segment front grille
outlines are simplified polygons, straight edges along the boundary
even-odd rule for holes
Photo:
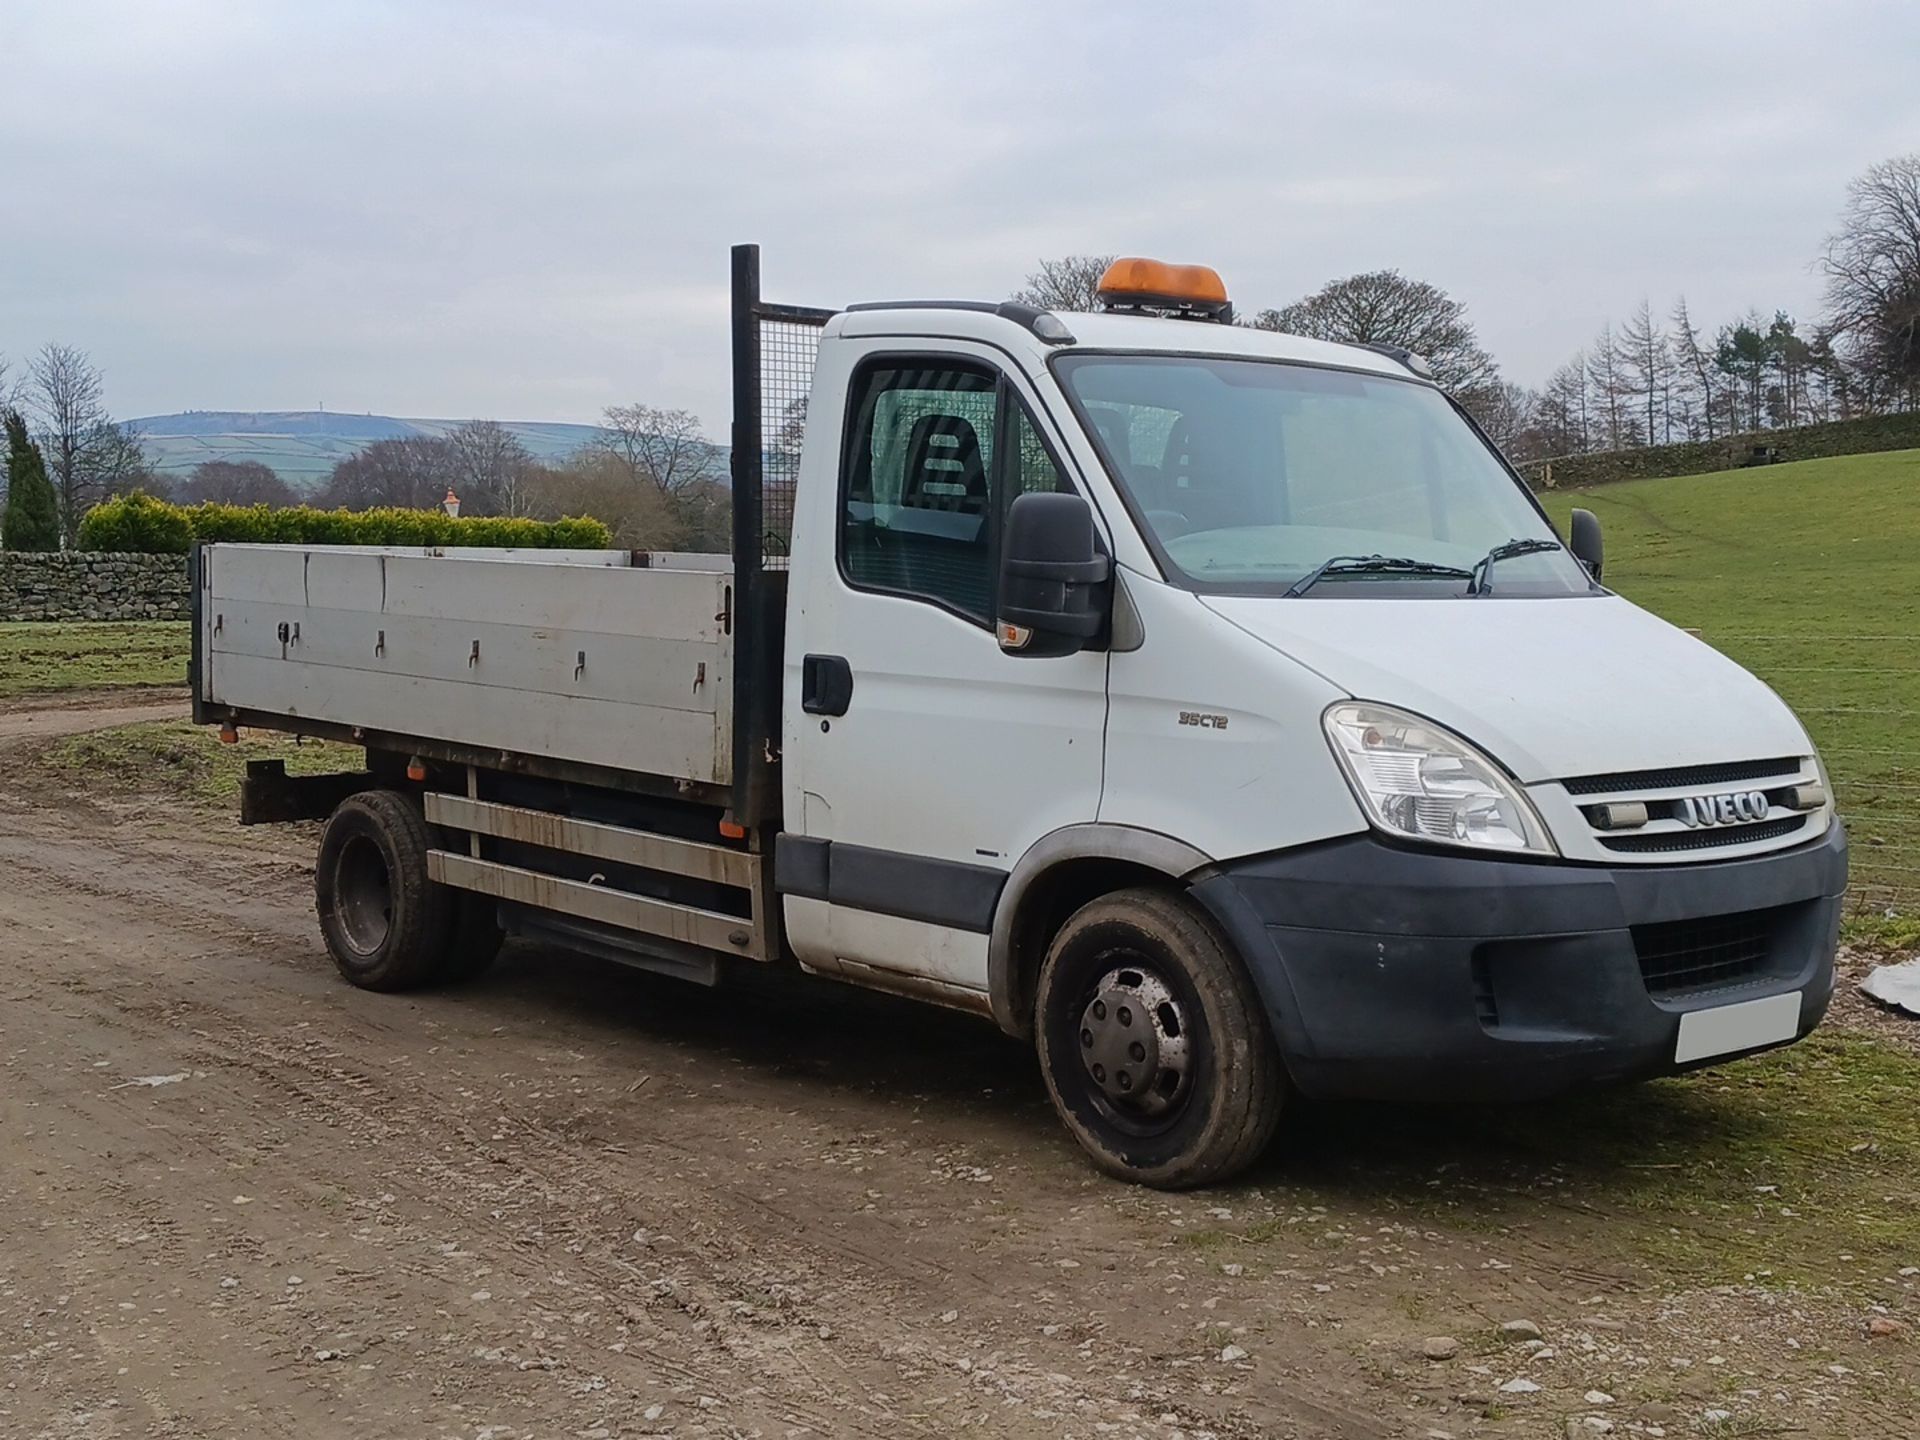
[[[1633,926],[1630,930],[1643,980],[1650,995],[1666,995],[1716,989],[1741,984],[1760,974],[1767,964],[1773,935],[1795,907],[1789,906],[1721,916]]]
[[[1798,775],[1802,763],[1799,758],[1789,758],[1726,763],[1670,769],[1612,773],[1573,778],[1562,782],[1568,793],[1575,796],[1677,788],[1708,787],[1752,779]]]
[[[1600,845],[1614,852],[1640,854],[1682,852],[1744,844],[1774,839],[1789,835],[1805,827],[1810,817],[1803,813],[1757,823],[1645,834],[1602,835],[1598,837]]]

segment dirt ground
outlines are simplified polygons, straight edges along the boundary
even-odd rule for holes
[[[37,1437],[1030,1436],[1403,1437],[1916,1433],[1914,1344],[1871,1335],[1857,1299],[1750,1284],[1687,1288],[1606,1247],[1577,1196],[1546,1191],[1524,1225],[1437,1223],[1381,1201],[1365,1182],[1365,1126],[1344,1112],[1318,1144],[1359,1147],[1358,1164],[1324,1168],[1304,1195],[1282,1156],[1231,1189],[1172,1197],[1110,1184],[1088,1170],[1052,1117],[1029,1054],[976,1020],[813,982],[766,981],[716,993],[518,944],[486,980],[461,991],[388,998],[338,981],[312,922],[310,829],[243,831],[228,819],[130,799],[111,804],[62,789],[17,762],[38,737],[179,713],[177,695],[17,704],[0,715],[0,1437]],[[1195,1238],[1224,1230],[1261,1240],[1248,1260]],[[1890,1316],[1914,1305],[1914,1278],[1887,1276]],[[1476,1121],[1448,1117],[1471,1161]]]

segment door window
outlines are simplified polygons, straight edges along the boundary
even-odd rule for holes
[[[852,586],[922,598],[986,625],[991,619],[1000,513],[1011,494],[1068,489],[1025,407],[1007,394],[992,370],[967,362],[875,361],[855,376],[839,543],[843,573]]]

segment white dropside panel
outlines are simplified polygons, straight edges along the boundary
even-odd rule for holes
[[[315,547],[216,545],[203,551],[201,611],[204,694],[212,705],[724,785],[731,780],[731,692],[730,575],[706,571],[597,565],[581,551],[552,562],[540,551],[505,559]]]

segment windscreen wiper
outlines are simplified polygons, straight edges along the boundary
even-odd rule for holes
[[[1490,573],[1493,565],[1500,560],[1529,554],[1562,549],[1562,545],[1556,540],[1540,538],[1510,539],[1491,548],[1473,568],[1470,592],[1477,595],[1490,594]]]
[[[1300,596],[1325,577],[1369,574],[1459,578],[1473,581],[1474,572],[1460,567],[1403,557],[1392,557],[1374,554],[1365,556],[1347,555],[1331,557],[1303,576],[1283,593],[1288,598]]]

